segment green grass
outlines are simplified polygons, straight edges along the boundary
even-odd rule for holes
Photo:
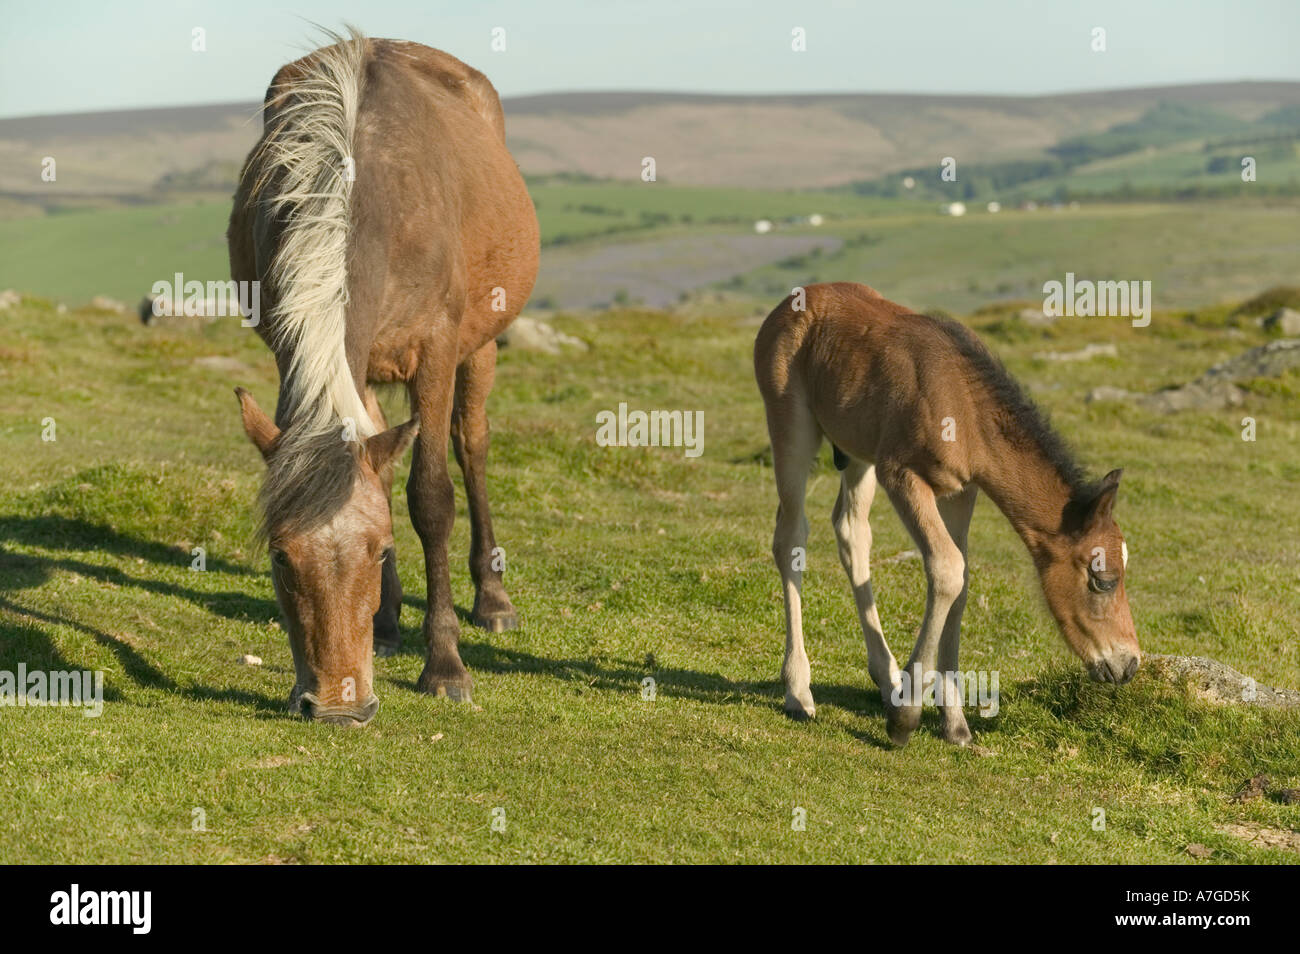
[[[1191,307],[1241,299],[1293,275],[1300,245],[1294,225],[1300,199],[1154,204],[1085,204],[1077,210],[987,213],[979,203],[961,220],[940,216],[935,201],[855,197],[846,193],[791,192],[677,187],[667,183],[555,183],[532,185],[545,243],[581,242],[594,249],[618,240],[641,241],[699,232],[752,235],[752,221],[763,216],[782,221],[818,211],[828,219],[823,227],[783,225],[781,230],[844,240],[837,252],[791,257],[777,264],[753,268],[737,260],[737,275],[717,288],[765,300],[785,296],[793,285],[853,277],[886,290],[892,297],[918,309],[972,310],[993,298],[1042,300],[1042,283],[1072,270],[1080,279],[1151,279],[1157,308]],[[229,274],[224,235],[229,209],[225,200],[191,202],[0,220],[0,288],[14,288],[79,304],[100,293],[134,304],[157,282],[181,271],[187,279],[225,280]]]
[[[1063,281],[1066,271],[1097,280],[1150,280],[1156,308],[1194,307],[1243,298],[1293,275],[1300,245],[1294,223],[1300,200],[1280,199],[1264,202],[1223,201],[1161,204],[1084,204],[1079,209],[987,212],[977,204],[962,218],[939,217],[926,202],[911,203],[914,211],[837,222],[821,230],[847,239],[838,253],[797,258],[751,271],[721,286],[740,293],[767,298],[788,295],[792,286],[852,277],[883,290],[890,297],[920,310],[936,307],[964,313],[996,298],[1042,300],[1045,280]]]
[[[416,694],[423,572],[399,474],[395,523],[404,586],[404,653],[375,663],[381,709],[370,729],[352,732],[297,722],[284,713],[293,670],[262,553],[249,545],[260,461],[241,433],[232,386],[242,384],[271,405],[275,370],[259,340],[233,322],[144,330],[130,319],[29,300],[7,316],[0,375],[7,398],[0,443],[0,667],[104,669],[109,700],[98,720],[67,709],[0,709],[0,857],[7,861],[854,861],[1185,862],[1191,841],[1214,848],[1212,861],[1295,862],[1294,852],[1256,847],[1214,827],[1236,821],[1283,829],[1300,825],[1300,807],[1229,800],[1241,781],[1263,770],[1279,785],[1300,785],[1300,715],[1209,707],[1144,677],[1121,689],[1089,683],[1046,617],[1024,549],[988,501],[979,503],[972,532],[972,594],[963,635],[963,667],[1000,671],[1001,713],[971,720],[982,755],[940,743],[933,712],[905,750],[890,749],[828,520],[837,481],[825,459],[810,482],[811,543],[804,606],[819,718],[797,725],[780,714],[781,599],[768,550],[775,501],[761,410],[750,368],[752,310],[740,307],[556,318],[593,350],[563,359],[505,351],[490,407],[495,431],[489,484],[522,629],[493,637],[466,627],[461,650],[476,679],[476,710]],[[1145,650],[1211,655],[1273,685],[1300,686],[1296,390],[1253,391],[1241,411],[1157,417],[1127,405],[1085,405],[1081,394],[1098,382],[1142,390],[1185,379],[1264,337],[1252,327],[1231,338],[1219,311],[1159,314],[1145,331],[1119,321],[1077,319],[1047,331],[1005,335],[991,318],[976,321],[1097,471],[1126,466],[1119,515],[1131,548],[1129,595]],[[595,414],[624,400],[634,407],[703,409],[706,453],[694,461],[673,450],[601,449],[594,444]],[[905,654],[925,601],[918,564],[883,561],[912,545],[881,500],[874,520],[877,599],[894,652]],[[1046,365],[1033,354],[1113,339],[1121,357],[1088,364]],[[462,612],[473,596],[464,562],[468,534],[462,497],[453,545],[453,590]],[[193,362],[213,354],[244,362],[246,372],[212,371]],[[1257,443],[1238,439],[1243,414],[1259,420]],[[192,546],[206,547],[207,571],[190,570]],[[56,420],[57,441],[41,441],[42,419]],[[791,831],[794,808],[807,810],[806,831]],[[235,664],[241,652],[263,657],[260,669]],[[506,831],[492,832],[493,809],[505,809]],[[640,697],[646,676],[658,682],[654,701]],[[195,808],[206,813],[207,832],[191,830]],[[1105,809],[1106,830],[1093,830],[1094,809]]]
[[[110,209],[88,208],[37,216],[0,217],[0,288],[15,288],[80,304],[101,293],[134,304],[159,280],[169,282],[178,270],[189,279],[225,281],[229,276],[225,234],[230,212],[229,198],[196,197],[178,201]],[[901,205],[895,201],[807,192],[684,187],[663,183],[541,183],[529,186],[537,208],[544,245],[634,237],[683,228],[740,229],[749,233],[755,219],[766,217],[778,220],[819,212],[829,219],[860,217]]]

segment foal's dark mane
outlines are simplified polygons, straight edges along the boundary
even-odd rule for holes
[[[950,318],[930,316],[931,321],[946,334],[960,355],[973,369],[1002,413],[999,417],[1000,430],[1011,441],[1036,448],[1070,488],[1071,505],[1085,505],[1093,500],[1097,493],[1097,484],[1089,478],[1067,443],[1051,426],[1047,415],[1029,396],[1004,365],[969,328]]]

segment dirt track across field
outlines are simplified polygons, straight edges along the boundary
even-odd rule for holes
[[[543,248],[539,280],[531,298],[532,303],[561,308],[607,307],[617,299],[661,308],[677,302],[682,294],[786,258],[808,254],[816,247],[829,254],[841,248],[841,240],[830,236],[756,235],[691,235],[643,241],[631,241],[594,245]]]

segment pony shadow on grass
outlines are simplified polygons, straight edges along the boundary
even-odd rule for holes
[[[73,552],[94,551],[134,559],[152,567],[188,565],[189,554],[177,548],[123,534],[107,526],[59,516],[28,517],[9,515],[0,517],[0,608],[13,615],[8,619],[0,618],[0,669],[14,670],[19,662],[31,669],[64,670],[90,668],[64,656],[48,630],[63,625],[85,634],[115,654],[125,677],[140,687],[160,689],[197,701],[225,701],[251,706],[263,713],[284,713],[284,702],[256,692],[199,685],[181,686],[127,640],[81,621],[56,614],[30,603],[19,595],[47,583],[56,571],[65,571],[103,584],[181,598],[225,618],[242,621],[272,618],[278,612],[274,602],[240,593],[210,593],[78,559]],[[249,578],[255,574],[247,568],[209,555],[206,559],[207,570]],[[15,544],[51,551],[67,551],[67,555],[14,553],[9,547]],[[116,687],[105,685],[105,701],[119,701],[124,697]]]
[[[657,692],[673,698],[688,699],[713,705],[745,706],[769,712],[783,712],[784,688],[779,679],[757,680],[732,680],[718,673],[639,662],[627,659],[599,660],[576,658],[550,658],[494,644],[509,636],[508,632],[460,642],[461,658],[473,674],[535,674],[573,684],[578,691],[586,688],[639,696],[644,678],[654,678]],[[814,689],[819,707],[835,707],[860,718],[873,720],[872,731],[851,730],[851,734],[861,742],[881,748],[892,748],[884,732],[884,709],[878,689],[869,680],[860,685],[816,683]],[[404,613],[399,654],[424,656],[420,625],[407,625]],[[422,619],[426,604],[420,597],[405,596],[402,605],[416,611],[415,619]],[[470,610],[457,604],[455,608],[465,634],[473,633]],[[393,678],[390,684],[416,692],[414,680]]]

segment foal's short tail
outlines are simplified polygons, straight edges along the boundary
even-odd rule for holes
[[[266,319],[275,353],[289,359],[278,418],[287,424],[286,439],[304,439],[352,421],[360,438],[377,432],[352,377],[345,350],[348,291],[347,261],[357,118],[364,88],[367,40],[350,26],[348,37],[326,31],[333,44],[288,67],[268,93],[264,135],[243,173],[252,182],[249,201],[257,206],[258,272],[272,296]],[[279,227],[278,244],[268,250],[263,246],[274,225]]]

